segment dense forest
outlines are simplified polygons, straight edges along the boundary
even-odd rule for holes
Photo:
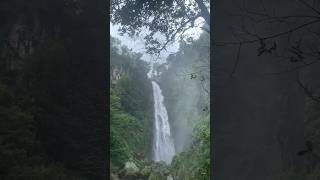
[[[160,180],[169,178],[190,180],[192,179],[207,180],[210,176],[210,125],[209,121],[210,117],[209,87],[210,83],[209,66],[209,44],[208,33],[203,33],[200,38],[194,41],[181,41],[179,51],[170,55],[167,59],[166,63],[152,63],[141,59],[142,54],[131,51],[116,38],[111,38],[110,95],[110,116],[111,120],[110,133],[111,142],[110,150],[112,179],[137,179]],[[155,132],[154,126],[155,120],[154,97],[155,93],[152,89],[152,81],[157,81],[163,91],[164,101],[167,110],[175,147],[177,153],[173,158],[170,164],[163,162],[154,161],[154,151],[153,147]]]
[[[116,39],[111,38],[111,60],[110,73],[111,77],[110,86],[110,126],[111,124],[110,133],[111,141],[110,145],[111,161],[113,166],[117,167],[121,166],[124,161],[131,159],[138,159],[136,160],[147,158],[149,153],[147,148],[151,141],[152,129],[151,121],[153,112],[152,105],[152,94],[151,85],[147,78],[148,64],[140,59],[139,54],[130,52],[124,45],[120,48],[115,45]]]
[[[69,180],[92,179],[106,179],[107,155],[106,89],[107,83],[105,74],[107,68],[106,53],[107,49],[106,34],[107,30],[105,20],[104,9],[105,1],[37,0],[28,1],[14,0],[1,0],[0,5],[0,96],[0,180]]]
[[[152,96],[151,83],[147,80],[148,64],[140,59],[141,55],[129,51],[125,46],[121,46],[119,39],[111,38],[110,54],[111,58],[110,67],[110,116],[110,148],[111,170],[117,170],[123,166],[125,162],[130,160],[134,162],[134,163],[143,164],[143,160],[147,159],[149,155],[149,144],[151,143],[152,129],[152,121],[151,121],[153,112],[152,105]]]
[[[210,99],[210,63],[209,59],[210,35],[210,15],[209,10],[210,2],[206,0],[184,1],[179,0],[171,1],[150,1],[146,0],[138,1],[122,1],[112,0],[111,5],[111,24],[118,27],[116,36],[127,36],[132,42],[125,41],[124,43],[133,45],[135,39],[140,39],[142,43],[142,54],[134,52],[135,44],[131,53],[127,53],[129,48],[119,45],[117,50],[111,50],[117,54],[111,55],[111,64],[121,63],[122,67],[111,68],[111,78],[118,82],[111,88],[113,103],[120,101],[112,107],[111,140],[116,146],[111,147],[111,153],[119,153],[111,155],[112,173],[111,178],[118,179],[179,180],[191,180],[195,179],[202,180],[210,180]],[[144,106],[141,110],[142,117],[137,116],[133,107]],[[137,70],[143,72],[138,79],[132,68],[140,64]],[[119,137],[112,129],[119,129],[118,132],[125,132]],[[137,134],[138,141],[133,138],[127,139],[133,133]],[[179,48],[175,50],[170,49],[171,44],[176,44]],[[139,154],[144,156],[135,156],[138,147],[140,147]],[[121,44],[118,40],[114,40],[110,43]],[[126,116],[122,119],[118,116]],[[120,94],[126,94],[126,97]],[[118,109],[117,113],[114,109]]]

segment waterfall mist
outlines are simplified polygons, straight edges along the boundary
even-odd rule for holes
[[[179,77],[171,77],[177,82],[176,86],[178,94],[171,96],[165,96],[165,102],[168,107],[169,119],[171,125],[174,138],[175,142],[176,151],[181,152],[187,149],[191,143],[192,139],[192,133],[194,128],[197,123],[205,113],[203,111],[206,105],[202,99],[206,96],[205,92],[201,89],[201,85],[195,80],[192,80],[188,78],[184,78],[177,76]]]
[[[192,137],[194,128],[200,120],[208,117],[210,102],[209,103],[210,80],[209,50],[202,47],[208,44],[208,34],[202,34],[201,38],[196,42],[200,44],[181,44],[179,52],[168,57],[167,63],[154,68],[161,73],[159,80],[159,83],[163,91],[164,101],[167,109],[173,137],[175,143],[176,153],[184,151],[189,147],[192,141]]]

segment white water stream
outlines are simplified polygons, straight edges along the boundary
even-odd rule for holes
[[[164,105],[162,92],[158,84],[154,81],[152,81],[153,92],[154,100],[154,131],[153,152],[153,160],[156,161],[163,161],[170,165],[172,158],[175,154],[175,150],[173,140],[171,135],[170,126],[168,119],[168,116],[166,108]]]

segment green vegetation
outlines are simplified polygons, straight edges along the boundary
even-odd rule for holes
[[[174,157],[171,167],[173,176],[179,179],[188,180],[198,179],[196,180],[210,180],[210,130],[209,126],[211,118],[207,117],[199,121],[197,125],[194,129],[192,144],[190,148],[184,152],[180,153]]]
[[[111,48],[111,79],[115,79],[115,83],[111,85],[110,94],[110,148],[112,168],[117,169],[121,168],[126,161],[133,161],[139,165],[148,158],[150,149],[152,130],[152,116],[153,108],[151,84],[150,80],[147,79],[148,65],[140,59],[141,55],[131,52],[124,46],[120,47],[120,42],[112,37]],[[118,74],[120,78],[116,80],[114,76],[117,76]],[[113,73],[119,73],[116,75],[112,74]]]
[[[162,72],[160,79],[161,85],[165,99],[165,103],[168,110],[169,117],[176,142],[176,148],[178,153],[173,159],[171,167],[171,172],[174,178],[188,180],[196,179],[201,180],[206,180],[210,179],[210,119],[210,110],[209,93],[210,89],[209,58],[209,51],[208,46],[209,42],[208,33],[203,33],[198,40],[184,41],[180,41],[180,48],[178,52],[168,57],[168,70],[162,66],[155,67]]]
[[[126,162],[134,162],[139,167],[139,172],[130,176],[126,174],[125,179],[130,179],[130,177],[138,177],[151,180],[165,180],[170,176],[175,179],[194,180],[208,180],[210,177],[210,136],[209,87],[209,50],[202,47],[208,44],[208,34],[202,34],[198,40],[194,41],[181,41],[180,50],[175,54],[168,57],[168,64],[156,65],[153,68],[162,75],[151,77],[155,80],[158,81],[163,91],[164,99],[168,113],[171,126],[171,130],[174,136],[178,153],[174,158],[171,165],[167,165],[163,163],[150,162],[149,158],[152,145],[153,103],[152,99],[153,95],[151,87],[151,81],[146,77],[149,69],[148,64],[140,59],[142,55],[129,51],[126,46],[121,46],[121,42],[113,37],[111,40],[111,68],[110,75],[111,79],[110,100],[110,128],[111,144],[110,148],[111,158],[111,172],[121,177]],[[194,72],[191,79],[190,73],[185,73],[186,70]]]
[[[175,41],[176,38],[182,36],[186,30],[192,28],[197,20],[202,17],[209,26],[210,24],[210,15],[209,8],[210,0],[181,1],[163,0],[152,1],[148,0],[142,0],[120,1],[114,0],[111,4],[112,13],[111,22],[115,24],[121,24],[120,32],[123,34],[127,34],[131,36],[138,35],[145,39],[146,52],[151,54],[155,53],[159,53],[165,49],[170,42]],[[158,33],[163,34],[164,41],[159,39]],[[209,33],[210,29],[202,27]],[[144,29],[148,29],[148,31],[144,31]]]
[[[6,180],[30,180],[28,179],[41,180],[49,179],[56,180],[79,180],[81,179],[74,176],[64,168],[60,166],[52,164],[47,165],[45,159],[35,155],[35,150],[37,143],[34,131],[36,127],[34,117],[30,112],[22,110],[16,97],[11,93],[7,87],[1,85],[0,88],[0,155],[1,162],[0,167],[0,178]]]
[[[133,117],[125,113],[121,108],[120,102],[120,98],[114,94],[114,91],[111,91],[110,98],[110,116],[111,122],[110,137],[110,151],[111,161],[112,161],[114,165],[119,166],[123,164],[123,162],[127,161],[131,156],[129,148],[125,137],[124,139],[123,134],[127,129],[127,127],[123,127],[122,124],[125,124],[136,123],[136,119]]]
[[[111,119],[110,125],[111,125],[110,135],[111,139],[110,144],[111,160],[114,165],[119,167],[123,165],[127,161],[133,158],[135,154],[142,153],[145,147],[145,137],[143,132],[145,128],[142,127],[142,123],[135,117],[125,112],[122,108],[120,104],[120,98],[118,97],[111,91],[110,99],[111,101],[110,119]]]

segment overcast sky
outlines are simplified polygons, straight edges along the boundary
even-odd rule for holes
[[[119,25],[115,25],[111,23],[110,24],[110,35],[117,38],[121,41],[123,45],[126,45],[130,50],[132,47],[132,51],[136,52],[140,52],[144,54],[143,55],[142,59],[151,63],[156,62],[161,63],[165,62],[166,58],[168,55],[177,51],[179,47],[178,41],[172,43],[167,47],[167,51],[162,51],[160,57],[152,56],[146,53],[145,54],[146,50],[144,45],[144,41],[143,37],[137,37],[133,39],[127,36],[128,35],[121,36],[118,31],[118,29]],[[204,21],[202,18],[198,18],[196,22],[195,23],[195,27],[185,32],[185,34],[194,38],[198,38],[203,29],[199,28],[203,25]]]

